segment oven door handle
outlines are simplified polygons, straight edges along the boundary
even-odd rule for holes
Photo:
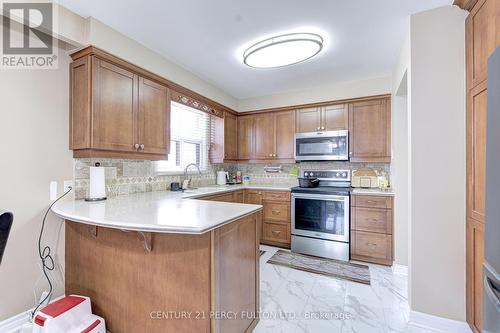
[[[332,201],[344,201],[349,200],[349,196],[348,195],[342,196],[343,195],[338,195],[310,194],[300,194],[292,193],[292,199],[298,198],[303,199],[314,199]]]

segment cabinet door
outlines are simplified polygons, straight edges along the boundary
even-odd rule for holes
[[[321,114],[321,129],[326,131],[341,130],[348,130],[348,105],[334,105],[330,106],[322,107]]]
[[[225,113],[224,118],[224,159],[231,160],[236,160],[238,156],[237,153],[237,117],[229,113]]]
[[[487,106],[487,86],[485,81],[469,92],[468,101],[469,105],[467,109],[467,143],[468,191],[467,210],[468,216],[480,222],[484,222],[485,212],[485,196],[486,148],[486,128]]]
[[[237,129],[238,138],[237,142],[238,146],[238,160],[247,160],[252,158],[253,144],[253,116],[243,116],[238,118],[238,131]]]
[[[487,62],[492,53],[500,43],[500,2],[496,0],[479,0],[471,12],[467,19],[466,26],[467,52],[467,81],[469,90],[485,80],[487,76]]]
[[[482,327],[483,291],[483,272],[484,250],[484,223],[476,221],[472,219],[468,219],[467,223],[466,248],[467,246],[466,257],[467,277],[466,281],[467,285],[467,321],[473,325],[477,332],[482,332]]]
[[[295,123],[294,111],[275,112],[275,134],[276,140],[275,147],[275,158],[282,159],[294,159],[294,145]]]
[[[275,149],[274,124],[274,114],[258,114],[254,116],[254,153],[255,159],[273,159]]]
[[[141,151],[147,153],[168,155],[170,146],[170,108],[167,87],[157,83],[141,77],[139,80],[139,102],[138,125],[138,138],[137,142],[144,147]]]
[[[134,145],[138,143],[136,129],[138,101],[138,76],[131,72],[100,59],[93,57],[93,121],[92,148],[103,150],[126,151],[136,151]]]
[[[376,99],[378,100],[365,101],[351,104],[349,108],[350,160],[353,162],[390,162],[390,107],[387,99]]]
[[[256,204],[261,205],[262,203],[262,191],[256,190],[247,190],[246,194],[245,195],[245,203],[252,204]]]
[[[296,129],[297,133],[310,132],[315,132],[321,129],[321,108],[308,108],[306,109],[300,109],[296,111]]]

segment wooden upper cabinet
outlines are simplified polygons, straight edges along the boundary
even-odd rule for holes
[[[254,122],[254,158],[260,160],[272,159],[275,152],[274,141],[275,143],[274,124],[274,114],[270,113],[261,113],[253,116]]]
[[[75,55],[75,60],[70,67],[71,78],[70,83],[71,105],[70,116],[70,147],[73,151],[74,157],[122,158],[156,160],[166,159],[169,152],[170,142],[170,98],[167,86],[139,75],[129,66],[123,66],[91,54],[87,54],[80,57]]]
[[[140,77],[139,80],[139,101],[138,124],[138,138],[136,141],[143,145],[142,151],[146,153],[167,155],[170,147],[170,101],[167,87],[150,80]]]
[[[275,154],[274,158],[281,159],[294,159],[294,145],[295,123],[295,115],[294,111],[284,111],[282,112],[278,112],[274,114],[275,130]]]
[[[238,160],[237,140],[238,136],[237,135],[237,118],[235,115],[225,112],[224,115],[224,160]]]
[[[347,130],[349,125],[348,118],[348,105],[342,104],[340,105],[335,105],[323,107],[321,109],[321,130],[329,131],[340,130]]]
[[[466,28],[467,60],[467,84],[469,89],[477,85],[486,79],[487,75],[487,62],[492,53],[500,43],[500,2],[496,0],[479,0],[471,12],[467,19]]]
[[[468,207],[467,211],[469,217],[477,221],[484,222],[485,218],[486,164],[486,133],[487,111],[487,84],[484,82],[470,90],[468,96],[467,119],[467,167],[468,173],[467,177],[468,189]]]
[[[238,137],[237,143],[238,147],[238,160],[250,160],[253,156],[253,125],[254,121],[252,116],[239,116],[237,122],[238,120],[238,131],[237,129]]]
[[[300,109],[296,111],[296,133],[315,132],[321,129],[321,108],[317,107],[312,108]]]
[[[389,99],[377,99],[353,103],[349,107],[349,132],[350,142],[349,153],[351,162],[391,162],[391,143],[390,139],[391,131],[391,127],[390,106]]]
[[[91,149],[132,152],[136,151],[135,144],[138,143],[137,138],[138,82],[138,76],[129,71],[100,59],[95,57],[92,59],[93,71],[93,75],[92,86],[93,90],[92,111],[92,138]],[[86,93],[86,91],[76,91],[75,94]]]

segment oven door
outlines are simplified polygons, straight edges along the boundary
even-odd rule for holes
[[[349,196],[335,195],[292,193],[292,204],[291,208],[292,226],[292,234],[316,238],[332,240],[344,242],[349,242]]]
[[[294,154],[297,161],[306,160],[348,160],[348,130],[342,130],[340,131],[314,132],[308,133],[297,133],[295,136]]]

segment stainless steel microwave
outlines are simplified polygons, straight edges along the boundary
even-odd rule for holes
[[[348,149],[349,139],[347,130],[341,130],[337,131],[314,132],[304,133],[299,133],[295,134],[294,156],[296,161],[323,161],[328,160],[347,161],[349,157]]]

